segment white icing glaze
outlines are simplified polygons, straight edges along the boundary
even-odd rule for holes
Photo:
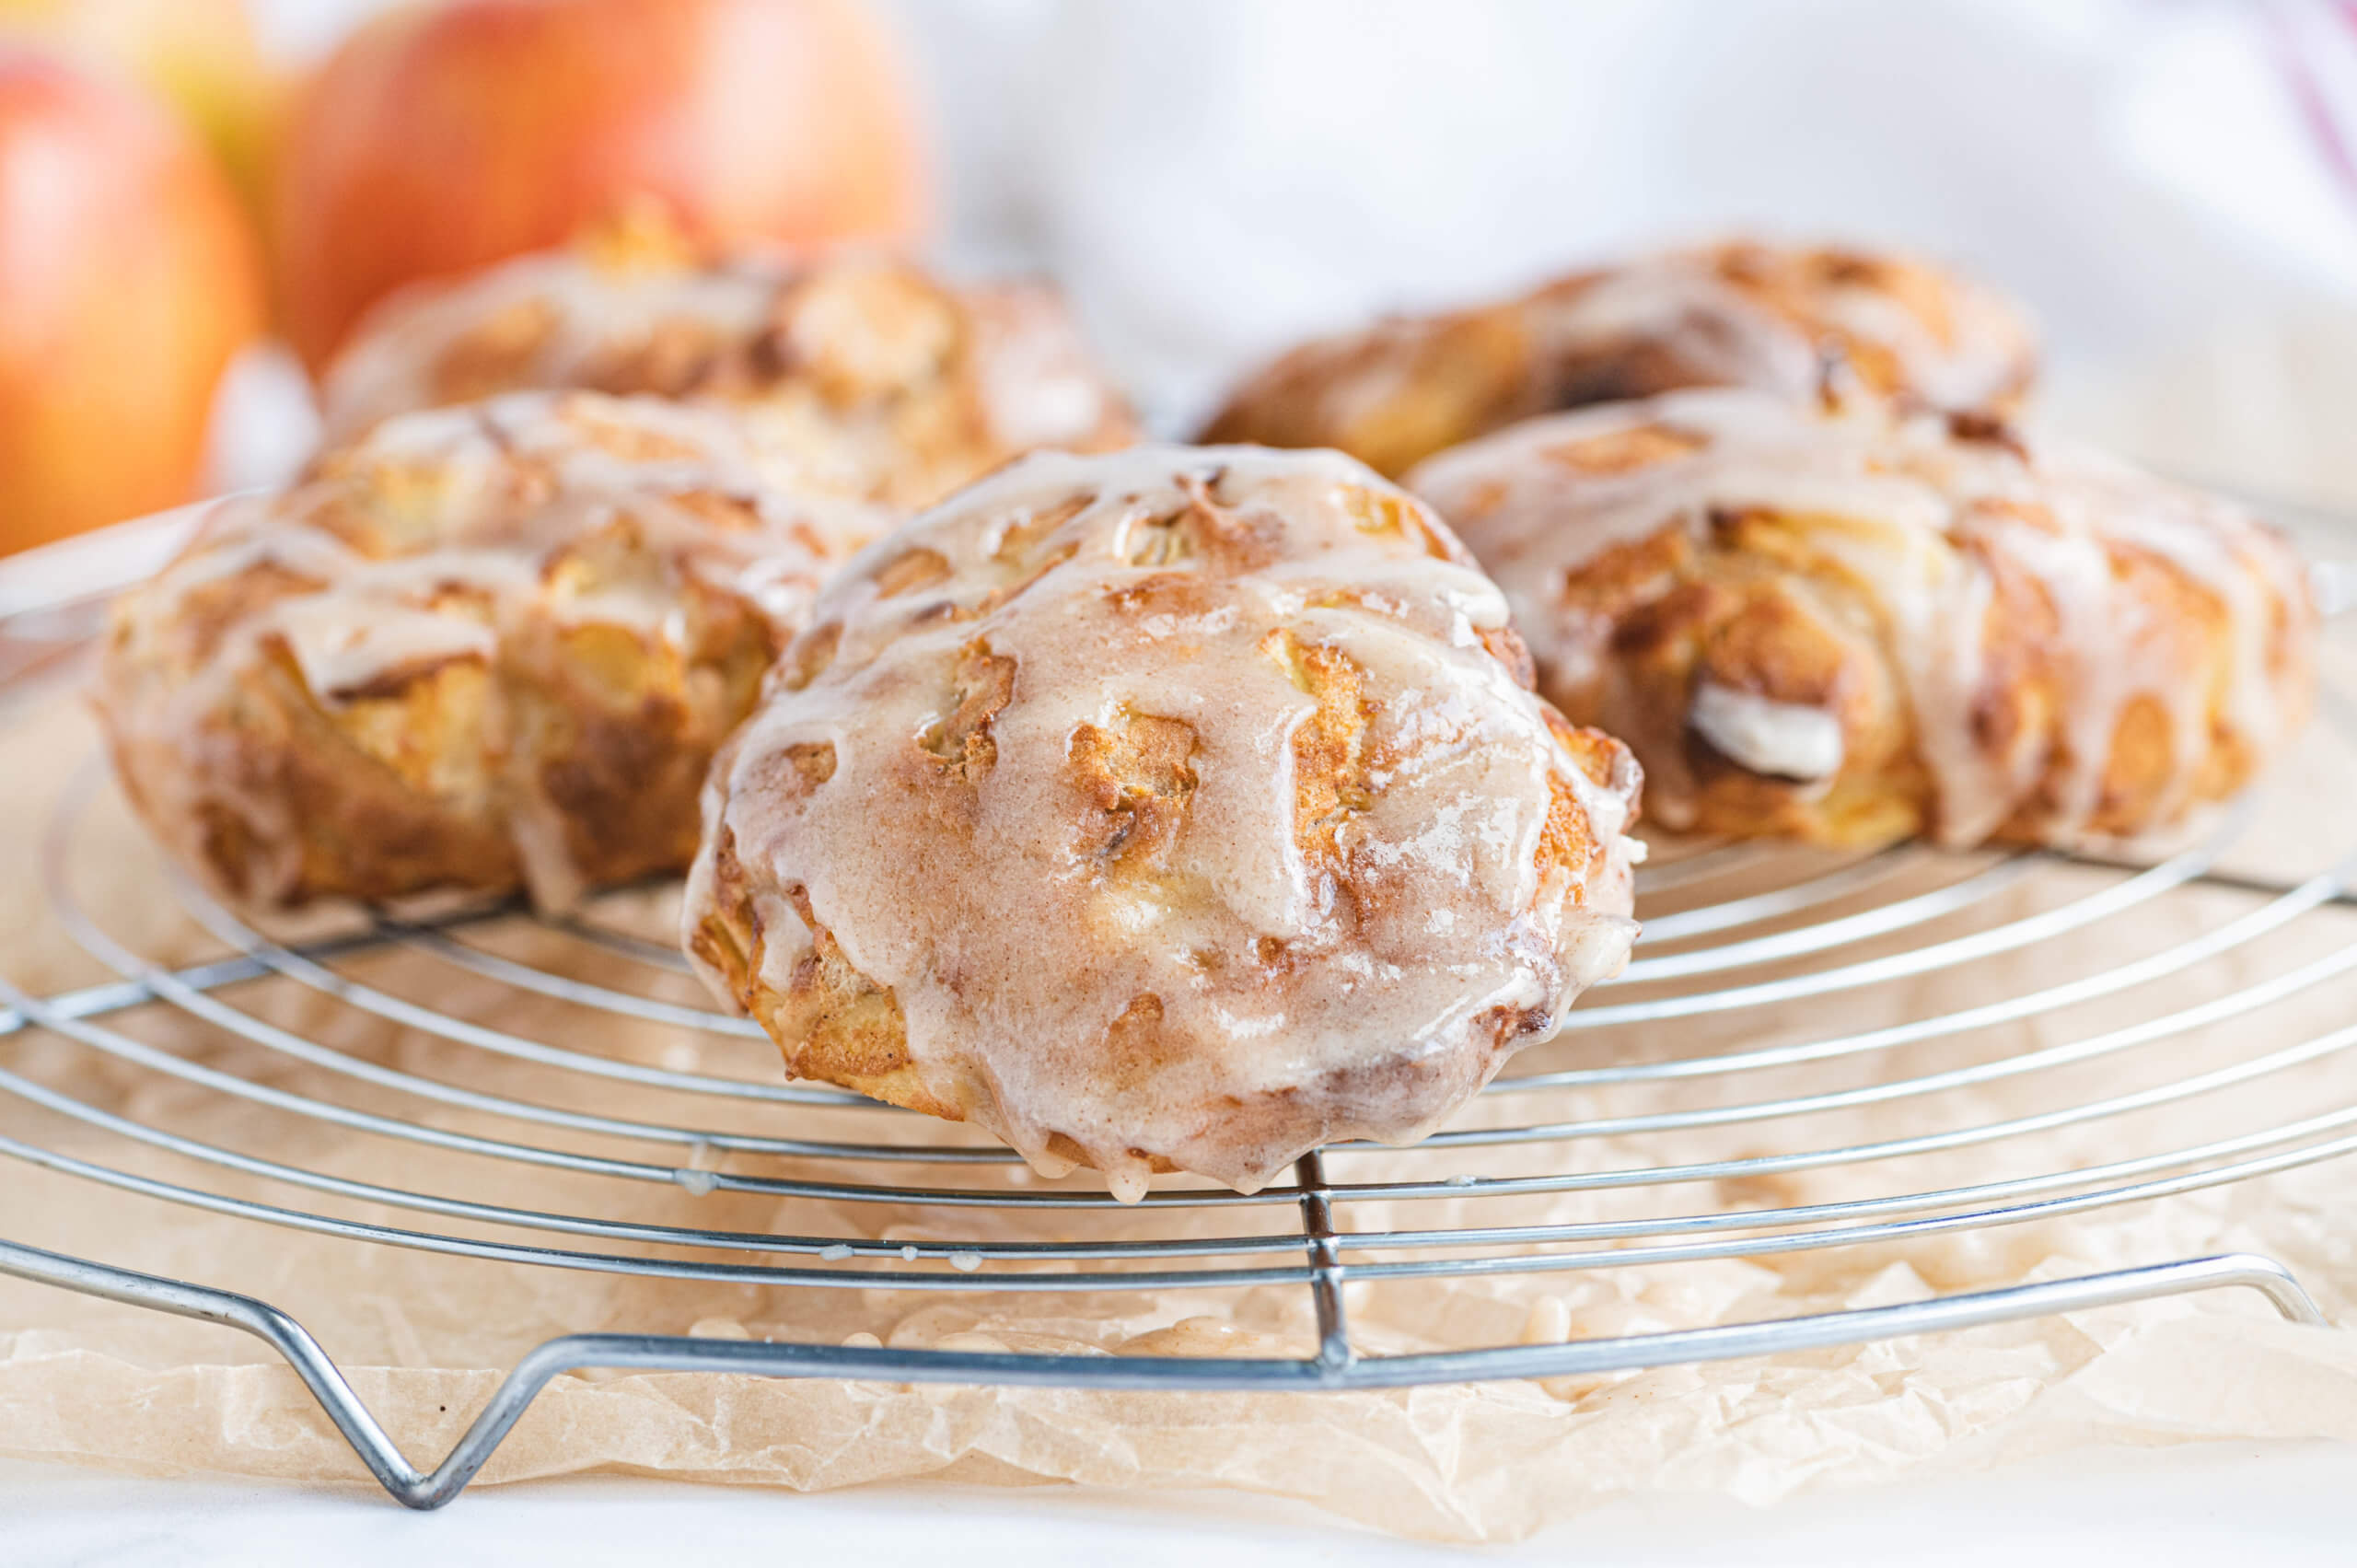
[[[548,329],[533,348],[519,385],[559,389],[593,384],[600,371],[668,331],[687,328],[698,341],[737,354],[778,322],[782,300],[816,276],[901,267],[887,258],[849,255],[812,263],[759,251],[692,266],[668,259],[611,259],[583,249],[527,255],[456,282],[414,286],[370,319],[326,377],[321,398],[331,438],[351,437],[388,415],[433,406],[446,396],[436,385],[437,367],[453,345],[513,312],[542,313]],[[1044,285],[1017,284],[952,293],[970,346],[981,418],[1004,451],[1086,443],[1122,419],[1120,401],[1092,365],[1060,296]],[[788,367],[772,381],[725,388],[713,395],[745,411],[758,434],[802,459],[804,485],[863,493],[900,457],[892,431],[856,410],[816,407],[807,395],[788,395],[796,373]]]
[[[1671,342],[1698,374],[1724,384],[1759,387],[1803,397],[1814,390],[1821,366],[1817,346],[1793,324],[1764,310],[1721,278],[1698,256],[1673,254],[1611,270],[1577,292],[1538,296],[1527,308],[1535,357],[1542,363],[1600,354],[1630,341]]]
[[[569,250],[522,256],[459,280],[412,285],[372,314],[330,368],[320,393],[330,440],[351,439],[388,416],[432,407],[442,401],[432,379],[441,354],[451,343],[512,310],[547,309],[552,331],[535,350],[535,384],[556,389],[575,384],[596,361],[618,346],[646,341],[668,320],[691,321],[717,337],[738,338],[757,333],[793,268],[781,258],[754,257],[698,271],[669,266],[610,265]]]
[[[1824,347],[1803,324],[1767,308],[1724,273],[1719,247],[1667,251],[1611,269],[1579,287],[1542,288],[1525,306],[1537,361],[1544,364],[1600,354],[1630,343],[1653,342],[1671,345],[1702,382],[1774,390],[1798,399],[1815,395],[1824,372]],[[2017,308],[1973,280],[1942,273],[1945,322],[1936,327],[1888,289],[1865,280],[1820,279],[1806,288],[1806,308],[1827,325],[1891,355],[1908,391],[1939,407],[1977,407],[2016,389],[2026,373],[2031,340]],[[1770,267],[1787,265],[1789,253],[1765,249],[1760,253]]]
[[[1091,436],[1118,415],[1107,386],[1091,361],[1074,318],[1054,290],[1045,285],[1017,284],[971,290],[966,296],[974,331],[982,406],[997,444],[1012,452],[1062,446]]]
[[[1819,708],[1771,701],[1706,680],[1696,684],[1689,714],[1689,724],[1725,757],[1754,772],[1804,783],[1827,779],[1840,772],[1845,748],[1839,718]]]
[[[1397,438],[1392,411],[1414,411],[1430,381],[1468,416],[1504,420],[1628,394],[1619,377],[1631,371],[1685,385],[1748,387],[1798,399],[1817,397],[1823,383],[1852,387],[1861,377],[1838,361],[1840,347],[1871,352],[1907,398],[1939,408],[1985,408],[2021,393],[2035,369],[2035,332],[2017,305],[1975,280],[1897,258],[1857,257],[1853,273],[1840,252],[1739,243],[1666,250],[1548,283],[1518,296],[1442,315],[1396,318],[1306,344],[1242,390],[1237,408],[1264,411],[1232,426],[1248,436],[1267,418],[1301,436],[1316,430],[1347,447],[1355,433],[1381,430]]]
[[[1887,649],[1910,713],[1914,741],[1938,788],[1937,836],[1953,845],[1980,842],[2040,786],[2056,796],[2041,835],[2067,842],[2095,810],[2117,723],[2131,700],[2153,699],[2165,711],[2176,754],[2169,793],[2154,812],[2163,821],[2183,810],[2213,737],[2205,673],[2171,652],[2154,607],[2114,573],[2111,549],[2126,547],[2166,561],[2214,598],[2225,616],[2230,653],[2217,722],[2237,742],[2265,756],[2303,715],[2269,664],[2276,601],[2305,617],[2307,593],[2299,563],[2278,537],[2239,509],[2066,443],[1959,439],[1942,417],[1898,417],[1860,405],[1834,413],[1759,391],[1694,391],[1529,421],[1429,459],[1407,482],[1451,519],[1510,597],[1550,691],[1567,691],[1597,679],[1608,629],[1562,599],[1562,586],[1605,552],[1677,528],[1705,540],[1713,510],[1758,509],[1807,520],[1807,548],[1867,588],[1878,622],[1862,629]],[[2057,744],[2000,757],[1974,731],[1975,706],[1986,688],[1991,557],[2030,576],[2053,609],[2061,709]],[[1689,439],[1696,448],[1621,472],[1581,469],[1559,451],[1646,426]],[[1747,757],[1720,698],[1695,693],[1707,735],[1730,760],[1782,777],[1820,777]]]
[[[1093,459],[1040,454],[1008,467],[872,546],[821,596],[809,641],[842,627],[832,663],[802,691],[777,684],[715,766],[706,797],[706,848],[691,875],[685,918],[691,937],[715,903],[714,845],[725,838],[743,869],[763,936],[762,981],[783,993],[813,941],[784,894],[798,887],[853,966],[897,996],[911,1060],[929,1091],[1003,1137],[1045,1172],[1069,1167],[1049,1144],[1069,1137],[1126,1199],[1144,1191],[1148,1153],[1248,1189],[1319,1141],[1419,1137],[1504,1061],[1491,1047],[1496,1012],[1544,1016],[1541,1038],[1581,989],[1618,970],[1628,953],[1632,768],[1598,788],[1552,738],[1537,700],[1480,641],[1506,622],[1505,600],[1480,572],[1353,522],[1351,496],[1406,498],[1339,453],[1147,447]],[[1192,797],[1151,871],[1109,870],[1083,833],[1087,808],[1068,762],[1083,726],[1117,727],[1128,714],[1181,721],[1192,731]],[[1368,797],[1336,830],[1341,883],[1296,842],[1295,734],[1316,708],[1264,645],[1280,630],[1348,657],[1364,680]],[[943,725],[957,659],[976,640],[1014,663],[1012,698],[990,725],[996,758],[970,794],[946,805],[912,741]],[[1560,784],[1584,809],[1601,851],[1583,887],[1534,863],[1553,789]],[[1242,571],[1202,550],[1176,564],[1153,564],[1156,525],[1202,499],[1257,561]],[[1106,1064],[1108,1031],[1139,996],[1159,998],[1164,1050],[1151,1073]],[[888,597],[877,574],[920,548],[947,563],[941,581]],[[789,748],[831,746],[832,777],[806,792],[779,787]],[[1014,532],[1031,519],[1062,517],[1039,539]],[[1271,939],[1285,945],[1282,964],[1255,957]]]
[[[181,556],[117,606],[117,647],[103,668],[99,702],[111,730],[153,753],[187,759],[185,767],[145,770],[139,786],[166,837],[197,820],[200,806],[228,800],[277,863],[253,868],[254,897],[287,897],[300,870],[289,803],[232,766],[215,766],[226,718],[274,646],[287,649],[314,701],[334,713],[389,677],[460,659],[493,667],[502,638],[526,624],[624,627],[654,653],[681,651],[683,584],[691,580],[750,604],[787,635],[799,627],[825,568],[887,525],[885,513],[852,502],[792,499],[771,480],[772,464],[728,419],[681,405],[579,393],[527,392],[389,420],[359,443],[325,455],[308,479],[282,492],[237,496],[212,508]],[[492,768],[510,767],[508,820],[535,894],[546,906],[571,902],[581,884],[520,747],[511,745],[494,682],[478,746]],[[567,551],[624,519],[646,551],[668,563],[665,579],[583,580],[558,573]],[[190,643],[203,621],[194,596],[255,571],[289,575],[308,586],[250,609],[201,657]],[[744,500],[755,508],[751,527],[715,524],[684,504],[694,494]],[[336,528],[361,526],[378,541],[364,552]]]

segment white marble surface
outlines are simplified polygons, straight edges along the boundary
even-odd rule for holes
[[[1522,1542],[1472,1553],[1370,1535],[1296,1504],[1213,1493],[1125,1494],[1071,1488],[887,1487],[807,1495],[604,1479],[472,1491],[439,1515],[410,1515],[361,1485],[321,1491],[193,1479],[146,1479],[0,1459],[0,1561],[14,1568],[138,1564],[145,1568],[464,1568],[486,1563],[564,1562],[569,1568],[698,1562],[889,1563],[953,1558],[957,1568],[1109,1559],[1127,1568],[1305,1568],[1489,1560],[1643,1565],[1683,1563],[1935,1568],[2133,1562],[2143,1568],[2253,1560],[2278,1568],[2357,1561],[2357,1447],[2222,1446],[2098,1458],[1797,1500],[1764,1510],[1710,1497],[1619,1504]]]
[[[1893,9],[1841,0],[1724,20],[1713,0],[1567,8],[1500,0],[1471,28],[1441,8],[1385,4],[1374,23],[1337,31],[1350,0],[1274,17],[1250,0],[1221,0],[1180,33],[1184,11],[1119,17],[1097,0],[896,0],[935,99],[945,174],[944,250],[982,264],[1051,264],[1069,278],[1121,368],[1154,408],[1183,409],[1251,353],[1307,327],[1387,304],[1450,296],[1640,238],[1747,221],[1898,238],[1978,263],[2028,295],[2049,319],[2061,360],[2122,368],[2200,344],[2222,320],[2321,298],[2344,331],[2357,218],[2330,191],[2246,11],[2229,1],[1986,0]],[[927,1556],[958,1568],[1109,1558],[1125,1567],[1465,1562],[1468,1555],[1372,1536],[1300,1505],[1227,1494],[899,1487],[805,1496],[610,1479],[475,1491],[438,1516],[409,1515],[364,1485],[320,1491],[0,1461],[0,1568],[59,1564],[432,1566],[505,1562],[889,1564]],[[2357,1447],[2236,1447],[2122,1455],[1805,1498],[1764,1511],[1710,1497],[1623,1504],[1481,1558],[1598,1563],[1864,1564],[2357,1562]],[[284,362],[258,361],[230,399],[243,409],[219,470],[231,484],[269,479],[300,459],[310,429]],[[323,48],[342,20],[378,0],[261,0],[290,54]],[[1405,60],[1415,90],[1398,97],[1366,87]]]

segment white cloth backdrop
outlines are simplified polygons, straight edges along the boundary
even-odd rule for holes
[[[2357,194],[2319,134],[2318,103],[2357,141],[2357,10],[2339,0],[892,0],[934,108],[941,257],[960,271],[1048,270],[1073,287],[1104,351],[1159,423],[1180,429],[1242,365],[1300,334],[1392,308],[1455,300],[1636,245],[1736,228],[1905,243],[1985,271],[2030,300],[2047,325],[2061,378],[2191,350],[2214,332],[2305,308],[2357,317]],[[320,51],[375,0],[255,0],[270,40],[290,55]],[[243,422],[252,438],[230,478],[261,478],[301,445],[283,386]]]
[[[2142,0],[904,0],[900,7],[935,92],[952,253],[1044,263],[1075,288],[1104,346],[1158,411],[1190,412],[1241,362],[1300,333],[1390,308],[1453,299],[1631,246],[1736,227],[1904,242],[1984,270],[2034,302],[2064,368],[2165,352],[2220,324],[2315,294],[2357,300],[2357,191],[2341,188],[2285,77],[2284,41],[2311,63],[2357,55],[2357,27],[2334,5]]]

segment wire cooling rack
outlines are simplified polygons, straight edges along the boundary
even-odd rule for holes
[[[2351,980],[2357,946],[2333,929],[2261,979],[2235,965],[2342,901],[2356,844],[2317,844],[2313,865],[2288,879],[2230,873],[2225,857],[2265,799],[2239,806],[2200,842],[2154,865],[2096,869],[2037,852],[1942,857],[1908,847],[1841,858],[1742,845],[1690,847],[1640,877],[1645,941],[1627,975],[1573,1012],[1563,1042],[1526,1058],[1456,1125],[1411,1154],[1381,1150],[1383,1179],[1353,1179],[1360,1144],[1306,1156],[1290,1183],[1254,1194],[1171,1186],[1130,1210],[1081,1187],[1026,1183],[1004,1150],[834,1090],[776,1082],[756,1028],[694,1001],[669,946],[598,915],[540,923],[511,903],[377,918],[300,938],[269,935],[182,881],[170,893],[221,949],[196,964],[152,960],[86,904],[71,866],[104,775],[94,761],[46,828],[37,877],[52,916],[115,980],[36,995],[0,974],[0,1098],[37,1108],[74,1134],[47,1144],[0,1136],[0,1155],[151,1201],[346,1240],[545,1268],[801,1290],[983,1292],[1302,1290],[1314,1307],[1315,1352],[1280,1357],[1068,1354],[606,1333],[558,1337],[526,1354],[438,1466],[412,1464],[298,1321],[254,1297],[0,1239],[0,1273],[242,1330],[283,1354],[383,1487],[411,1507],[438,1507],[460,1492],[552,1377],[588,1367],[1146,1389],[1364,1389],[1453,1381],[1595,1375],[1942,1331],[2229,1286],[2258,1291],[2288,1319],[2324,1321],[2289,1271],[2258,1255],[2202,1256],[1994,1290],[1725,1326],[1412,1353],[1370,1353],[1354,1334],[1345,1286],[1767,1257],[2066,1217],[2280,1172],[2357,1150],[2357,1097],[2251,1127],[2119,1144],[2111,1156],[1999,1177],[1910,1183],[1909,1160],[2183,1108],[2357,1048],[2357,1025],[2294,1039],[2266,1027],[2265,1010]],[[105,591],[150,569],[174,535],[168,520],[0,569],[0,727],[87,645]],[[401,1183],[363,1180],[134,1118],[36,1070],[6,1048],[42,1038],[106,1063],[108,1070],[406,1150]],[[754,1195],[824,1216],[876,1203],[927,1216],[924,1236],[720,1229],[619,1218],[626,1203],[528,1209],[467,1197],[469,1159],[584,1178],[598,1193],[656,1188]],[[2036,985],[1910,1012],[1910,988],[2049,948],[2189,893],[2193,883],[2240,890],[2242,902],[2189,935]],[[575,1092],[526,1095],[346,1049],[280,1021],[255,999],[274,992],[415,1032],[446,1054],[524,1067]],[[528,1033],[366,978],[366,961],[390,952],[447,968],[453,997],[534,993],[564,1024]],[[2247,1023],[2230,1057],[2124,1088],[2069,1070],[2125,1061],[2201,1030]],[[1658,1213],[1539,1224],[1515,1223],[1511,1200],[1576,1192],[1666,1194]],[[601,1048],[621,1030],[742,1046],[733,1071]],[[1895,1173],[1874,1193],[1813,1202],[1779,1198],[1778,1179],[1840,1168]],[[218,1060],[151,1043],[132,1026],[161,1012],[254,1050]],[[1779,1130],[1890,1105],[1915,1108],[1902,1133],[1817,1140]],[[1769,1005],[1807,1002],[1825,1026],[1804,1038],[1750,1041],[1741,1025]],[[1650,1135],[1711,1136],[1726,1145],[1709,1158],[1622,1159]],[[1633,1087],[1664,1097],[1638,1114],[1579,1114],[1583,1096]],[[1150,1222],[1170,1210],[1215,1211],[1225,1235],[1155,1235]],[[2069,1033],[2058,1020],[2091,1004],[2131,1007],[2165,998],[2126,1022]],[[993,1237],[979,1219],[1010,1214],[1071,1227],[1044,1240]],[[2034,1047],[1976,1051],[1971,1043],[2023,1024],[2054,1024]],[[2325,725],[2357,739],[2346,701],[2328,691]],[[1422,1229],[1392,1221],[1420,1205],[1448,1219]],[[1514,1174],[1479,1174],[1468,1163],[1511,1154]],[[2063,1087],[2026,1104],[2017,1091],[2050,1077]],[[298,1077],[237,1064],[258,1060],[305,1068]],[[2217,972],[2188,999],[2173,982]]]

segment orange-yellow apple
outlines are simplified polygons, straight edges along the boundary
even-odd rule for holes
[[[367,305],[413,278],[469,271],[517,253],[555,245],[622,212],[656,210],[691,237],[719,241],[767,239],[796,244],[907,236],[922,210],[921,150],[910,93],[888,30],[862,0],[442,0],[383,17],[354,33],[298,96],[276,177],[272,226],[282,323],[296,349],[316,369]]]
[[[220,159],[242,195],[259,215],[268,158],[286,95],[286,76],[267,60],[257,41],[244,0],[0,0],[0,33],[27,36],[123,72],[181,112]]]

